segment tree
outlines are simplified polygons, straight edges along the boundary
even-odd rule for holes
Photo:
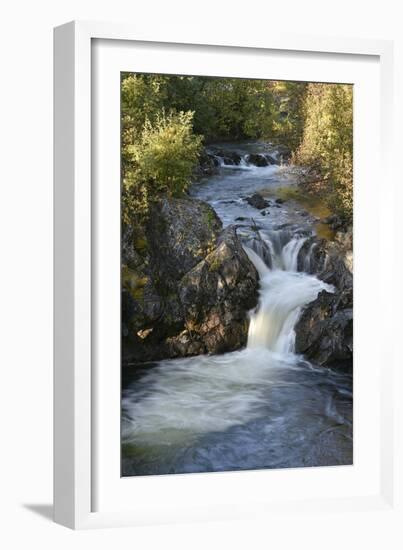
[[[256,80],[252,79],[203,77],[199,76],[154,75],[123,73],[121,87],[122,178],[126,203],[137,212],[147,212],[148,204],[159,194],[176,195],[184,192],[189,184],[203,136],[204,143],[225,140],[258,139],[285,144],[295,153],[294,160],[298,163],[316,167],[325,184],[325,197],[332,209],[346,218],[352,218],[352,172],[353,168],[352,131],[352,87],[348,85]]]
[[[304,126],[302,142],[297,152],[297,160],[302,164],[315,166],[325,181],[325,197],[332,209],[348,220],[351,220],[353,209],[353,89],[351,85],[335,84],[309,84],[304,104]]]

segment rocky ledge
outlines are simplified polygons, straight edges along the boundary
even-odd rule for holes
[[[258,274],[243,249],[233,226],[223,230],[221,222],[212,207],[201,201],[187,198],[183,199],[165,199],[151,209],[149,221],[142,230],[124,227],[122,237],[122,357],[124,363],[139,362],[206,353],[220,353],[236,349],[246,344],[248,327],[248,311],[256,306],[258,297]]]
[[[328,241],[312,237],[305,242],[299,253],[298,260],[298,270],[314,274],[322,280],[334,286],[335,292],[331,293],[323,291],[318,295],[317,299],[309,304],[304,310],[295,328],[296,334],[296,352],[303,354],[310,360],[317,364],[325,366],[348,370],[352,370],[353,352],[353,280],[352,249],[352,233],[350,228],[347,232],[338,233],[335,241]]]
[[[221,166],[240,166],[243,162],[249,165],[259,167],[264,167],[272,165],[279,165],[288,163],[291,158],[291,150],[287,147],[283,145],[277,145],[272,154],[266,153],[254,153],[246,154],[239,151],[233,151],[212,146],[206,147],[201,150],[199,157],[199,162],[195,169],[194,175],[196,179],[205,176],[210,176],[218,173]]]

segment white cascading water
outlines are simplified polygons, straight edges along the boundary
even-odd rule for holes
[[[293,238],[281,249],[280,258],[273,258],[273,266],[282,266],[282,270],[276,267],[270,270],[259,255],[250,248],[245,246],[245,250],[260,275],[260,300],[257,308],[251,315],[248,336],[247,348],[257,348],[262,347],[278,353],[289,353],[294,351],[295,337],[294,328],[300,314],[302,307],[316,299],[319,292],[323,290],[330,292],[334,291],[333,287],[321,281],[315,277],[304,273],[297,272],[298,253],[306,239],[302,238]],[[273,250],[273,245],[269,248]]]
[[[170,445],[189,440],[197,434],[226,430],[235,425],[240,425],[259,416],[259,408],[265,401],[264,394],[275,382],[280,373],[295,365],[297,356],[293,355],[295,335],[294,328],[302,307],[316,298],[317,294],[323,289],[332,292],[333,288],[313,276],[293,271],[297,266],[297,255],[305,239],[294,238],[290,240],[279,252],[277,257],[272,257],[274,268],[269,269],[263,259],[249,247],[245,246],[245,250],[258,272],[260,279],[260,297],[258,307],[251,315],[247,345],[246,349],[221,355],[208,355],[163,361],[142,378],[138,385],[136,393],[123,394],[122,404],[127,418],[122,428],[122,436],[125,443]],[[270,251],[275,248],[271,242]]]
[[[244,198],[280,182],[287,183],[287,170],[274,165],[263,167],[250,166],[246,150],[239,165],[226,165],[223,158],[217,156],[216,161],[222,167],[218,174],[193,187],[193,197],[210,202],[225,225],[238,224],[240,237],[249,245],[244,249],[260,275],[260,294],[258,306],[251,314],[247,348],[218,355],[205,355],[160,361],[155,365],[145,365],[141,375],[137,374],[133,381],[125,383],[122,395],[122,475],[138,475],[304,466],[310,465],[350,464],[352,450],[350,408],[344,404],[352,385],[340,377],[309,365],[294,353],[295,325],[304,306],[315,299],[321,290],[334,291],[331,287],[309,274],[297,271],[298,254],[306,239],[300,234],[310,228],[308,219],[300,217],[291,201],[262,213],[248,204]],[[280,228],[292,224],[302,229],[299,235]],[[311,247],[301,266],[307,272],[310,266]],[[346,423],[340,424],[339,411],[344,411]],[[340,433],[341,440],[336,445],[333,439]]]

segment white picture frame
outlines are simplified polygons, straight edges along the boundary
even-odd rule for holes
[[[130,488],[121,494],[118,480],[109,479],[109,464],[116,468],[116,454],[100,463],[96,454],[109,455],[104,443],[107,436],[115,443],[119,430],[116,422],[100,422],[100,409],[109,411],[104,392],[116,387],[116,379],[99,381],[95,359],[99,353],[95,337],[97,317],[106,311],[97,305],[101,295],[95,272],[100,266],[96,246],[99,218],[109,199],[116,201],[116,194],[99,199],[96,190],[95,174],[99,174],[99,167],[93,155],[100,137],[94,131],[94,122],[101,134],[108,126],[98,124],[94,84],[99,83],[96,68],[102,55],[93,50],[104,40],[116,46],[114,55],[104,57],[105,68],[116,64],[116,48],[141,47],[136,53],[138,61],[143,52],[168,50],[191,55],[193,74],[214,74],[214,69],[203,66],[203,52],[208,51],[211,59],[236,52],[246,58],[266,55],[312,59],[321,54],[332,82],[331,64],[352,60],[354,56],[374,64],[365,79],[373,79],[372,107],[380,103],[368,145],[373,155],[372,173],[363,171],[359,174],[374,182],[381,162],[384,167],[384,204],[393,204],[393,181],[387,172],[392,164],[392,125],[393,107],[392,42],[381,41],[277,35],[257,36],[254,42],[240,38],[228,44],[204,31],[201,37],[176,36],[150,36],[133,26],[104,23],[72,22],[55,29],[55,149],[55,333],[54,408],[54,491],[55,521],[74,529],[241,517],[310,509],[312,514],[325,510],[388,510],[393,513],[396,493],[393,436],[394,399],[393,372],[396,360],[384,320],[389,312],[394,270],[379,272],[381,292],[375,306],[381,322],[379,330],[379,350],[383,349],[382,368],[375,366],[362,391],[377,400],[373,425],[379,428],[376,438],[376,457],[354,486],[357,475],[345,470],[343,481],[325,469],[304,469],[305,483],[300,470],[280,471],[270,477],[271,487],[277,486],[274,497],[262,497],[258,488],[269,479],[264,471],[178,476],[164,476],[129,479]],[[369,234],[379,245],[379,249],[363,251],[363,263],[372,252],[379,260],[393,255],[392,242],[386,238],[393,222],[386,206],[378,212],[377,222],[372,224]],[[377,199],[375,183],[368,197],[361,192],[355,212],[364,228],[365,218]],[[158,72],[161,61],[155,61],[149,53],[141,58],[139,72]],[[278,495],[287,482],[297,488],[280,499]],[[116,420],[116,391],[111,396],[111,417]],[[116,248],[106,246],[102,251],[103,257],[116,253]],[[361,302],[365,302],[365,274],[363,277]],[[106,487],[99,507],[99,485]],[[197,497],[183,505],[183,500],[196,492]],[[333,484],[333,492],[326,495],[326,483]],[[366,159],[358,150],[358,164]],[[155,504],[155,495],[161,496],[159,506]],[[120,70],[133,69],[126,63]],[[113,279],[120,267],[116,264]],[[381,356],[373,352],[374,361]],[[163,495],[171,495],[169,502]],[[370,408],[369,398],[365,407]]]

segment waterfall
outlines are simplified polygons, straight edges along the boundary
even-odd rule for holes
[[[281,248],[274,246],[272,239],[266,244],[275,255],[272,259],[274,268],[270,269],[256,251],[246,246],[244,248],[250,259],[255,266],[260,276],[260,298],[256,310],[251,313],[247,344],[247,348],[257,348],[262,347],[278,353],[290,353],[294,351],[295,337],[294,328],[303,307],[315,299],[322,289],[332,293],[335,289],[312,275],[297,272],[297,266],[298,254],[306,239],[294,237]],[[281,239],[277,239],[277,246]]]
[[[276,165],[259,167],[248,162],[250,153],[270,154],[274,161],[281,162],[281,154],[268,144],[236,144],[232,146],[214,145],[207,151],[218,169],[215,174],[193,184],[190,190],[191,196],[211,204],[223,222],[224,227],[234,224],[248,256],[258,271],[260,284],[258,305],[251,313],[247,347],[215,355],[207,354],[166,360],[140,365],[128,365],[122,380],[122,412],[121,419],[122,453],[122,476],[160,475],[184,473],[347,464],[352,464],[352,382],[349,375],[311,365],[294,354],[295,327],[302,309],[324,289],[331,292],[333,288],[310,275],[312,260],[317,260],[314,247],[309,247],[314,228],[311,218],[299,215],[301,205],[290,199],[265,208],[265,214],[245,201],[246,197],[258,192],[276,202],[278,186],[295,185],[295,172]]]
[[[285,270],[292,271],[297,271],[298,256],[299,252],[307,238],[303,238],[293,237],[284,247],[281,252],[281,257],[283,265]]]
[[[226,156],[222,150],[218,152],[211,150],[207,150],[208,155],[213,159],[215,164],[221,168],[241,170],[254,171],[257,167],[261,174],[268,171],[263,169],[270,168],[269,172],[276,171],[278,170],[278,164],[275,160],[274,156],[262,153],[257,155],[267,160],[268,164],[266,165],[257,165],[250,162],[250,154],[241,154],[237,153],[236,157],[231,156],[231,152],[228,152]]]
[[[317,242],[313,242],[309,247],[305,254],[305,257],[303,257],[303,270],[308,273],[312,272],[311,271],[311,260],[313,252],[317,246]]]

